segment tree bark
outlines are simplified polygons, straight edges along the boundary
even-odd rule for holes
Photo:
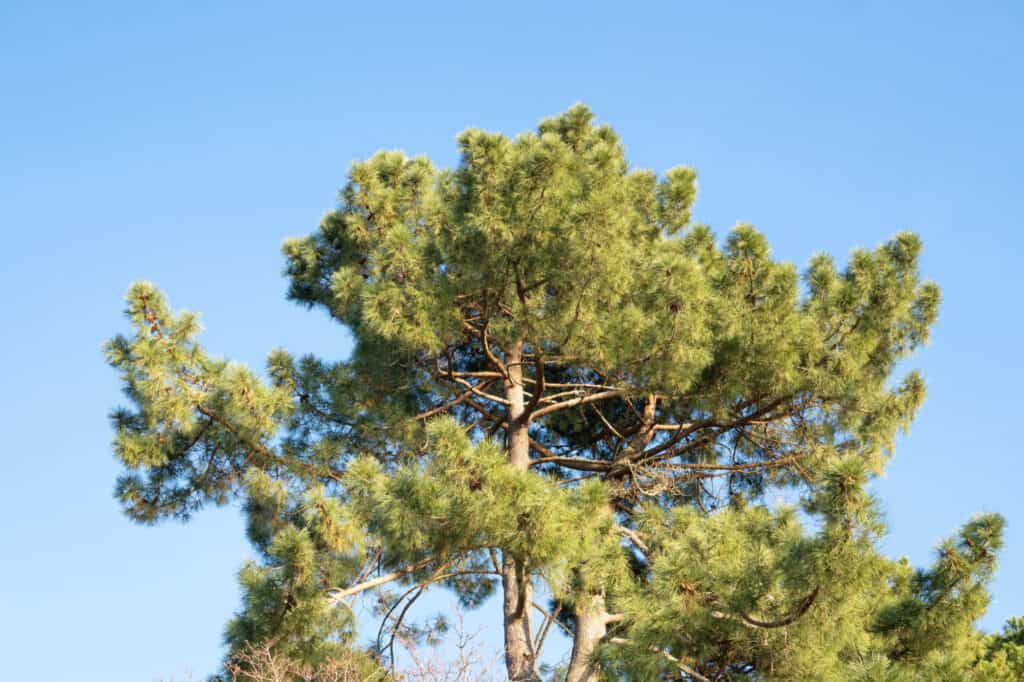
[[[530,571],[507,554],[503,556],[502,569],[505,659],[510,682],[541,682],[531,624],[531,605],[532,589]],[[505,354],[505,372],[504,389],[507,402],[508,432],[508,458],[511,467],[525,472],[529,467],[529,451],[528,418],[526,414],[522,376],[522,342],[516,342]]]
[[[518,566],[514,559],[506,556],[503,560],[502,572],[504,620],[505,658],[509,682],[541,682],[537,661],[537,656],[532,634],[530,614],[532,592],[529,575]]]
[[[594,652],[607,632],[607,615],[604,596],[599,594],[581,596],[575,610],[576,626],[572,652],[566,682],[596,682],[599,678],[599,668],[593,658]]]
[[[524,471],[529,469],[529,417],[526,413],[526,406],[524,398],[522,359],[523,343],[521,341],[512,345],[506,354],[506,365],[505,369],[507,376],[504,380],[505,399],[508,401],[507,412],[509,430],[508,435],[508,451],[509,461],[513,468]]]

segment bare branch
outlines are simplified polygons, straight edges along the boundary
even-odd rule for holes
[[[600,401],[625,395],[625,391],[620,389],[615,389],[604,391],[546,406],[538,409],[533,413],[532,417],[537,418],[560,410],[569,408],[584,404]]]
[[[539,634],[538,642],[536,646],[536,650],[539,657],[542,650],[547,635],[550,629],[551,624],[556,621],[562,607],[562,602],[557,602],[554,611],[549,615],[543,624]]]
[[[454,399],[446,403],[430,409],[415,416],[414,419],[418,421],[425,420],[436,415],[447,411],[463,402],[476,393],[472,388],[462,393]],[[481,382],[482,386],[486,387],[490,385],[492,381]]]
[[[474,385],[464,379],[453,377],[453,380],[457,383],[465,387],[473,394],[484,399],[504,405],[510,405],[509,401],[504,398],[491,394],[487,393],[480,389],[478,385]],[[483,385],[490,385],[491,382],[482,382]]]
[[[337,603],[346,597],[351,596],[393,581],[397,580],[425,567],[435,560],[431,557],[394,572],[345,588],[334,588],[330,591],[332,603]]]
[[[644,555],[649,557],[651,552],[648,546],[635,531],[618,525],[615,530],[631,541]]]
[[[539,604],[534,601],[530,601],[531,605],[560,627],[570,638],[576,637],[574,633],[570,630],[555,617]],[[543,634],[546,635],[546,628]],[[556,609],[555,616],[558,612]]]

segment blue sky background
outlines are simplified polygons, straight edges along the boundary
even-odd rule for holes
[[[110,453],[107,411],[120,400],[115,374],[103,364],[99,344],[124,326],[120,299],[132,279],[150,278],[165,289],[174,305],[202,311],[208,348],[259,367],[275,346],[341,358],[350,346],[342,329],[285,301],[279,247],[284,237],[310,232],[333,202],[350,162],[386,147],[427,154],[444,166],[456,162],[454,135],[468,125],[517,133],[581,100],[622,134],[634,165],[661,170],[682,163],[697,167],[701,186],[695,216],[723,234],[738,221],[751,221],[768,234],[777,256],[802,264],[819,249],[844,257],[852,246],[873,247],[899,229],[917,230],[926,242],[922,270],[941,285],[945,299],[931,345],[913,361],[929,380],[929,399],[877,489],[892,528],[885,549],[926,564],[936,543],[978,510],[1006,514],[1009,531],[986,628],[1024,611],[1024,472],[1019,455],[1022,285],[1024,7],[1019,3],[689,3],[411,4],[109,3],[0,1],[0,230],[3,236],[0,425],[5,436],[0,483],[0,668],[7,679],[135,681],[215,669],[224,622],[238,603],[234,572],[249,553],[235,509],[203,511],[191,524],[138,527],[123,518],[110,494],[118,468]]]

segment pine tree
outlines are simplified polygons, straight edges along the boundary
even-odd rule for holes
[[[430,634],[405,620],[409,607],[429,585],[444,584],[472,607],[499,590],[509,680],[539,681],[538,652],[553,623],[574,633],[567,680],[628,679],[962,679],[983,656],[975,622],[985,609],[1004,522],[996,515],[978,516],[939,548],[934,566],[918,571],[877,551],[884,525],[866,486],[891,459],[895,436],[909,425],[926,392],[919,373],[894,378],[897,365],[927,341],[940,299],[938,287],[918,277],[919,238],[903,232],[873,251],[855,251],[843,269],[821,254],[804,271],[772,259],[766,238],[748,224],[736,227],[721,241],[691,218],[697,175],[684,166],[659,174],[629,167],[620,139],[581,105],[515,138],[473,129],[457,137],[462,159],[455,170],[438,170],[428,159],[384,151],[352,166],[337,209],[325,215],[316,234],[284,244],[290,299],[326,311],[355,336],[352,357],[334,361],[273,351],[265,377],[211,356],[198,344],[196,316],[172,311],[152,283],[133,284],[126,299],[133,332],[107,344],[108,361],[121,373],[132,406],[115,411],[115,452],[126,467],[116,492],[129,517],[142,522],[188,517],[205,505],[243,499],[250,538],[263,559],[242,568],[243,606],[226,631],[233,652],[257,641],[310,666],[332,659],[354,642],[350,599],[376,589],[382,613],[376,656],[392,656],[395,642]],[[547,609],[533,595],[540,584],[554,597]],[[795,506],[770,505],[781,491]],[[984,659],[1006,667],[1006,652]]]

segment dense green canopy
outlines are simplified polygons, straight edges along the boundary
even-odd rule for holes
[[[352,166],[337,209],[325,215],[316,234],[284,244],[291,299],[330,312],[356,339],[352,357],[329,360],[272,352],[265,377],[211,356],[198,344],[196,316],[172,312],[153,284],[134,284],[127,297],[133,332],[107,344],[108,361],[121,373],[132,406],[115,411],[115,452],[127,468],[116,490],[129,516],[142,522],[187,517],[206,504],[243,499],[252,540],[263,559],[242,568],[244,603],[226,632],[233,651],[258,641],[287,656],[315,665],[353,646],[352,598],[380,589],[381,624],[376,660],[387,663],[396,644],[427,633],[406,618],[410,604],[431,584],[445,584],[474,607],[499,587],[509,679],[537,680],[539,650],[556,620],[575,640],[566,679],[805,680],[1014,679],[1022,666],[1016,631],[984,641],[973,625],[985,610],[1003,523],[997,515],[975,517],[939,549],[934,566],[918,571],[877,551],[884,526],[866,486],[892,456],[895,436],[909,425],[926,392],[919,373],[896,376],[898,366],[927,340],[940,300],[938,288],[918,277],[919,238],[903,232],[873,251],[855,251],[841,270],[828,255],[816,256],[804,271],[772,259],[766,238],[749,225],[739,225],[720,242],[708,227],[690,223],[697,175],[683,166],[658,174],[629,167],[620,139],[581,105],[516,138],[470,129],[457,137],[462,159],[455,170],[438,170],[426,159],[385,151]],[[555,597],[547,609],[531,596],[541,583]]]

